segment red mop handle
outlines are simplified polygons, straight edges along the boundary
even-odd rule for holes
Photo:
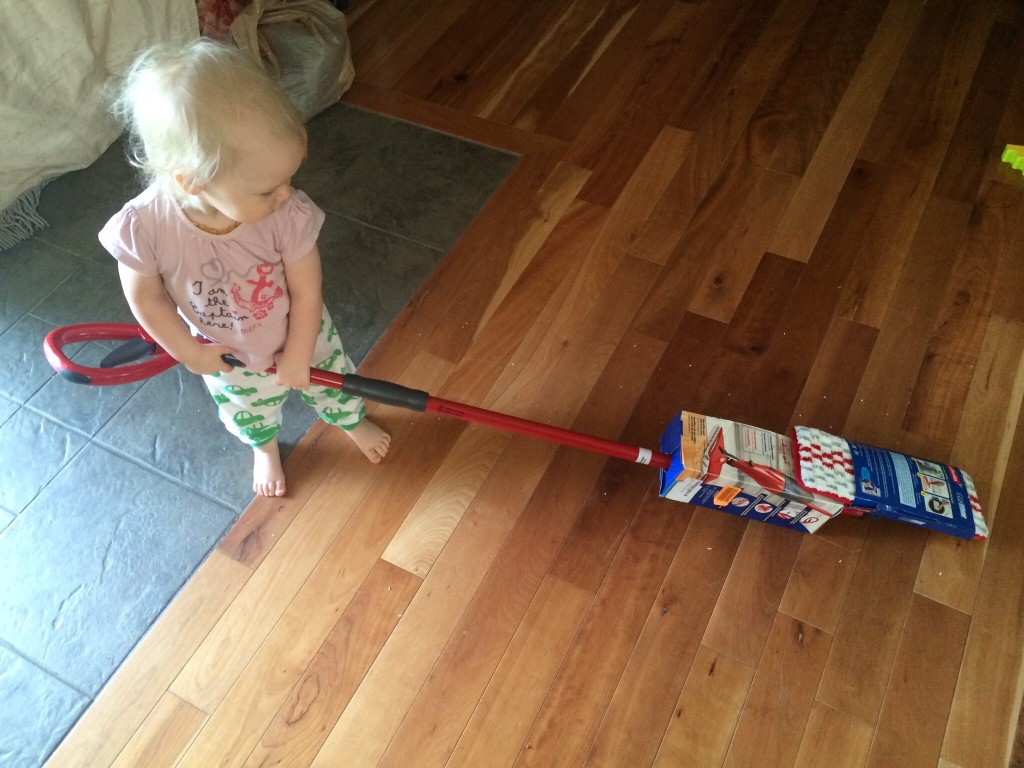
[[[437,398],[431,397],[428,406],[428,411],[449,415],[462,420],[481,424],[605,455],[666,470],[670,467],[671,459],[669,455],[636,446],[632,446],[561,428]]]
[[[662,469],[669,469],[671,456],[637,446],[632,446],[538,422],[467,405],[433,396],[424,391],[411,389],[394,383],[352,374],[343,375],[317,369],[311,369],[311,381],[353,395],[377,402],[416,411],[441,414],[467,422],[479,424],[637,463],[646,464]]]
[[[636,446],[632,446],[517,417],[434,397],[425,392],[385,381],[352,374],[344,375],[313,368],[310,372],[310,382],[373,401],[414,411],[435,413],[601,454],[667,470],[671,462],[671,456]],[[48,334],[44,342],[44,352],[52,367],[70,381],[83,384],[100,385],[124,384],[148,378],[177,365],[177,361],[157,346],[139,326],[110,323],[89,323],[58,328]],[[64,345],[90,341],[122,341],[140,344],[147,359],[139,363],[96,368],[73,363],[63,351]],[[133,355],[124,359],[138,359]]]
[[[121,323],[85,323],[55,328],[46,335],[43,344],[44,354],[55,371],[73,383],[96,385],[113,385],[129,383],[152,377],[178,364],[176,360],[158,347],[152,339],[140,326]],[[139,344],[141,348],[146,348],[147,359],[137,364],[112,367],[89,367],[72,362],[64,352],[64,345],[93,341],[117,341]]]

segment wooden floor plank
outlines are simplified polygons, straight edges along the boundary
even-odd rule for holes
[[[946,293],[950,274],[969,216],[969,209],[963,204],[934,197],[929,202],[895,290],[885,326],[880,333],[845,428],[848,438],[872,444],[886,443],[894,447],[892,425],[902,423],[925,351],[928,336],[922,329],[931,327],[934,320],[934,302]]]
[[[952,462],[970,474],[982,499],[984,520],[991,526],[999,510],[1002,487],[1007,475],[1006,461],[1024,400],[1024,327],[993,316],[985,336],[951,458]],[[984,546],[958,552],[957,540],[945,542],[933,537],[929,542],[918,583],[918,591],[969,614],[972,610],[985,552]],[[993,403],[994,391],[997,387],[1001,393],[1011,392],[1009,409],[1001,399],[998,406]]]
[[[386,514],[378,515],[373,504],[364,506],[324,555],[299,592],[216,708],[206,726],[180,762],[182,766],[203,766],[215,761],[222,751],[231,754],[229,764],[241,766],[258,742],[258,735],[271,725],[276,714],[317,654],[362,587],[378,567],[378,558],[384,546],[380,531],[393,531],[398,525]],[[371,581],[366,589],[381,590],[379,582]]]
[[[872,724],[876,722],[884,697],[911,601],[914,584],[926,538],[922,531],[902,528],[880,521],[872,526],[854,569],[852,586],[848,593],[818,691],[817,700],[848,715]]]
[[[678,555],[687,570],[687,577],[691,583],[717,593],[722,589],[746,529],[746,523],[742,519],[717,511],[700,508],[692,508],[692,519],[681,542]]]
[[[788,205],[797,186],[797,178],[769,171],[757,173],[757,181],[748,198],[735,210],[736,226],[705,258],[707,266],[696,295],[690,305],[688,310],[729,323],[752,282],[756,285],[755,276],[771,238],[779,217]]]
[[[741,294],[735,314],[730,313],[730,317],[720,320],[729,324],[723,341],[724,345],[731,350],[755,360],[768,350],[779,323],[778,309],[790,300],[804,270],[803,264],[766,252],[759,260],[752,282]]]
[[[217,550],[254,569],[259,565],[311,496],[318,484],[338,462],[338,451],[344,444],[338,430],[330,430],[318,423],[312,428],[308,439],[300,443],[285,461],[290,491],[287,497],[263,497],[255,499],[218,545]]]
[[[249,580],[242,592],[177,677],[171,689],[182,698],[211,715],[287,608],[289,604],[344,526],[353,516],[374,485],[380,495],[401,487],[407,492],[416,486],[409,463],[402,468],[390,463],[381,473],[376,466],[362,460],[346,467],[344,484],[320,486]],[[431,454],[420,474],[426,484],[426,475],[437,469]],[[375,503],[372,495],[368,504]]]
[[[663,89],[678,87],[678,79],[659,76],[671,72],[680,75],[686,71],[686,64],[700,64],[699,52],[718,38],[704,33],[711,28],[728,28],[732,11],[747,0],[727,0],[712,7],[700,7],[684,3],[661,4],[662,14],[650,18],[651,24],[639,49],[635,49],[613,89],[606,91],[601,110],[578,131],[570,146],[568,157],[581,166],[593,169],[595,173],[584,192],[584,199],[607,205],[614,201],[648,146],[664,123],[648,113],[651,108],[656,108]],[[620,138],[634,138],[639,152],[623,153]],[[658,77],[650,76],[653,71],[660,72]]]
[[[610,41],[599,35],[600,43],[590,40],[592,53],[585,64],[573,62],[561,72],[572,77],[571,89],[564,82],[560,88],[569,90],[566,97],[553,103],[546,102],[542,105],[544,110],[537,120],[537,132],[572,142],[585,126],[592,125],[595,120],[606,121],[623,102],[642,71],[640,61],[636,54],[675,3],[662,0],[638,4],[631,2],[615,3],[594,23],[604,34],[615,33]],[[547,88],[557,91],[559,86],[552,82]]]
[[[697,132],[693,145],[683,163],[640,231],[630,252],[658,263],[666,263],[680,239],[680,233],[688,224],[767,87],[770,79],[808,14],[811,2],[786,2],[771,18],[733,77],[724,84],[729,98],[716,97],[717,91],[710,89],[704,92],[691,88],[692,100],[679,106],[668,122]],[[726,68],[713,67],[708,71],[711,78]],[[720,126],[723,122],[728,126],[724,131]]]
[[[935,330],[930,336],[903,423],[904,428],[948,443],[952,442],[960,421],[958,415],[962,411],[991,309],[996,282],[999,278],[998,266],[1010,237],[1010,229],[1021,207],[1021,190],[987,181],[972,210],[962,246],[952,267],[948,287],[943,298],[936,297]]]
[[[515,762],[528,735],[533,718],[558,670],[593,599],[592,594],[549,575],[543,583],[506,652],[499,663],[464,732],[446,765],[473,768],[480,765],[509,766]]]
[[[659,257],[634,247],[638,237],[689,155],[689,149],[694,134],[666,125],[653,141],[634,172],[625,183],[624,188],[612,207],[606,229],[599,241],[606,250],[618,253],[627,253],[657,263],[664,263]]]
[[[549,765],[555,762],[578,765],[582,763],[590,749],[619,677],[629,658],[685,529],[686,518],[675,514],[670,504],[646,503],[630,528],[573,646],[540,710],[516,765]]]
[[[658,753],[665,727],[669,723],[692,662],[700,647],[700,641],[719,593],[695,586],[688,581],[688,564],[677,557],[672,563],[610,702],[585,763],[589,765],[650,765]]]
[[[993,307],[993,314],[1024,324],[1024,298],[1021,291],[1014,290],[1013,286],[1019,285],[1024,276],[1024,218],[1024,210],[1022,210],[1014,226],[1015,235],[1008,248],[1000,268],[1001,279],[997,287]],[[1013,179],[1013,183],[1024,183]]]
[[[801,544],[801,539],[782,529],[766,525],[758,526],[749,523],[704,638],[703,644],[742,663],[752,666],[757,665],[775,621],[776,615]]]
[[[993,26],[985,46],[943,163],[935,187],[936,194],[963,202],[973,202],[988,163],[978,163],[978,157],[992,151],[993,139],[1008,98],[1011,82],[1008,73],[1015,71],[1022,61],[1021,52],[1024,48],[1024,41],[1019,36],[1019,30],[1010,25],[997,22]]]
[[[795,565],[780,606],[780,611],[806,624],[817,628],[831,635],[835,634],[846,598],[851,587],[859,553],[847,550],[822,538],[808,536],[801,544]]]
[[[472,4],[473,0],[462,0],[435,7],[423,0],[404,0],[399,3],[374,2],[358,16],[359,35],[353,35],[353,59],[359,61],[359,80],[391,89],[460,17]],[[360,3],[352,10],[358,12],[364,4]]]
[[[877,203],[876,191],[883,185],[887,174],[883,168],[859,163],[851,173],[840,195],[845,204],[831,217],[811,259],[784,300],[785,312],[775,307],[762,313],[761,324],[766,327],[763,338],[752,345],[764,351],[749,359],[744,375],[733,386],[733,403],[729,417],[781,432],[792,424],[792,415],[826,335],[841,287],[856,260],[857,237],[849,233],[861,231],[862,222],[870,217]]]
[[[961,659],[957,651],[966,641],[970,620],[967,615],[915,594],[912,600],[907,620],[880,715],[867,765],[934,765],[939,758],[946,722]]]
[[[525,58],[515,75],[494,92],[480,110],[480,114],[497,121],[536,131],[549,115],[575,96],[578,87],[598,61],[603,61],[607,46],[619,44],[622,27],[629,22],[636,10],[631,2],[596,2],[572,3]]]
[[[662,768],[688,764],[697,767],[722,765],[753,676],[755,669],[701,645],[693,662],[654,764]]]
[[[528,576],[529,563],[520,562],[524,570],[513,573],[507,570],[516,562],[506,542],[483,583],[480,587],[410,707],[381,760],[384,765],[443,765],[454,749],[481,696],[519,621],[524,621],[533,594],[528,586],[517,589]],[[509,535],[514,542],[525,528],[532,528],[529,501],[542,479],[555,453],[553,446],[524,438],[514,438],[489,480],[496,492],[483,495],[473,503],[480,514],[501,516],[524,510]],[[573,593],[559,588],[554,590],[566,600],[566,611],[573,600]],[[580,609],[584,610],[590,599],[589,593]],[[558,530],[558,521],[552,521],[552,529]],[[495,595],[503,595],[504,601],[495,601]]]
[[[795,761],[832,639],[831,635],[783,614],[778,614],[771,630],[741,714],[731,746],[723,765],[732,767],[790,765]]]
[[[296,593],[283,598],[259,584],[250,601],[266,595],[268,600],[254,611],[252,601],[236,602],[236,606],[250,610],[254,619],[243,625],[261,630],[258,644],[250,637],[233,637],[228,624],[220,624],[207,653],[192,656],[200,672],[207,665],[224,665],[224,675],[214,675],[217,686],[197,685],[180,674],[173,687],[188,684],[212,704],[210,721],[182,759],[182,765],[205,765],[221,750],[228,751],[230,764],[241,765],[289,693],[376,562],[402,519],[397,511],[427,480],[416,481],[411,461],[401,470],[396,464],[385,467],[372,491],[356,503],[344,498],[345,489],[335,488],[335,493],[314,495],[310,502],[308,519],[329,530],[332,526],[324,524],[324,514],[342,517],[344,535],[334,537],[327,548],[312,558],[290,557],[287,562],[274,562],[279,552],[288,552],[288,547],[276,547],[261,567],[265,577],[283,585],[299,585]],[[458,431],[433,428],[434,447],[450,446]],[[433,454],[428,452],[423,475],[437,469]],[[235,649],[249,644],[250,654],[241,661]],[[338,516],[338,503],[347,504],[350,514]],[[308,537],[307,531],[295,527],[288,529]],[[352,488],[360,489],[353,471]],[[378,468],[363,461],[372,473]],[[447,367],[435,366],[441,376]]]
[[[469,359],[490,359],[505,365],[531,335],[550,333],[550,322],[538,332],[537,327],[546,313],[552,317],[558,314],[588,256],[592,251],[597,234],[602,228],[608,212],[604,208],[576,200],[563,214],[535,255],[501,301],[493,301],[486,311],[480,328],[465,356]]]
[[[795,765],[799,768],[854,768],[865,765],[872,738],[871,725],[815,701],[804,735]]]
[[[507,535],[513,521],[473,511],[470,525],[460,526],[433,567],[332,730],[311,765],[333,766],[374,764],[381,758],[425,679],[488,570],[491,562]]]
[[[426,575],[462,519],[474,498],[507,445],[507,436],[495,433],[493,429],[471,425],[462,435],[409,513],[382,555],[382,559],[421,577]]]
[[[907,3],[889,4],[840,101],[801,177],[801,182],[785,214],[781,219],[769,247],[773,252],[798,261],[808,261],[841,189],[841,180],[845,179],[851,168],[884,93],[879,86],[890,81],[903,51],[924,7],[923,3]]]
[[[495,290],[506,284],[515,249],[508,246],[524,240],[539,245],[538,225],[542,231],[558,222],[550,221],[547,206],[542,204],[510,205],[510,199],[503,196],[502,191],[509,191],[512,201],[517,197],[506,183],[489,202],[500,207],[506,220],[501,226],[502,238],[494,239],[492,227],[477,229],[472,225],[455,246],[470,248],[473,254],[473,265],[466,264],[453,279],[458,281],[459,291],[465,294],[457,305],[435,299],[438,303],[431,307],[428,348],[440,357],[456,362],[466,352],[486,317]],[[536,161],[528,157],[521,162],[512,173],[523,172],[515,179],[525,186],[517,192],[529,194],[531,200],[544,199],[553,175],[570,175],[568,184],[576,185],[580,171],[547,159]],[[419,307],[419,325],[426,320],[424,307]],[[454,320],[458,314],[459,323],[445,323],[444,319]],[[566,200],[565,194],[559,192],[555,195],[562,201]],[[440,328],[450,328],[448,333],[439,333]],[[435,296],[444,296],[447,286]]]
[[[1010,755],[1020,703],[1021,648],[1024,643],[1024,618],[1021,614],[1024,590],[1020,577],[1024,564],[1024,508],[1020,500],[1024,487],[1024,473],[1012,472],[1007,476],[1001,497],[1000,511],[994,523],[974,614],[941,751],[942,757],[966,768],[985,765],[1005,765]],[[1018,420],[1007,465],[1019,467],[1024,460],[1024,420]]]
[[[692,86],[692,74],[714,64],[709,62],[717,39],[716,33],[738,23],[731,10],[742,8],[748,0],[724,0],[697,10],[695,5],[676,3],[643,47],[643,67],[656,69],[658,76],[653,78],[647,71],[642,71],[625,105],[614,113],[611,121],[593,120],[581,132],[569,149],[569,155],[582,165],[593,168],[594,172],[581,194],[584,199],[608,205],[625,195],[624,189],[629,179],[634,178],[649,146],[666,127],[665,122],[682,97],[681,89]]]
[[[466,90],[472,89],[474,72],[502,42],[505,37],[516,30],[522,14],[509,7],[496,8],[476,0],[467,4],[462,12],[446,27],[431,47],[423,52],[421,59],[436,62],[435,66],[414,66],[409,68],[395,84],[395,89],[426,101],[443,104],[451,104]],[[544,9],[533,8],[526,11],[540,14]]]
[[[847,4],[843,17],[836,16],[828,4],[820,4],[810,16],[780,73],[775,85],[762,102],[761,110],[787,115],[789,123],[773,149],[767,168],[798,177],[803,176],[833,118],[839,102],[848,89],[853,75],[877,29],[887,4],[884,0],[859,0]]]
[[[308,764],[316,754],[381,648],[402,616],[421,583],[422,579],[380,560],[362,584],[291,691],[244,764],[248,766],[272,765],[277,763],[298,762]]]
[[[567,427],[574,422],[580,407],[584,403],[618,348],[619,342],[636,313],[638,307],[649,292],[658,274],[657,268],[643,261],[626,257],[622,264],[611,273],[608,287],[601,293],[593,294],[598,285],[582,288],[584,296],[596,296],[596,301],[590,301],[590,311],[582,317],[575,332],[564,348],[564,353],[551,368],[538,404],[539,421]]]
[[[523,206],[521,195],[532,200],[544,186],[558,165],[558,157],[543,153],[522,159],[512,171],[504,184],[486,204],[499,220],[483,225],[480,218],[469,225],[451,251],[455,258],[444,261],[427,280],[418,298],[413,300],[388,328],[382,340],[391,350],[388,355],[374,355],[372,350],[362,365],[369,374],[394,381],[402,373],[415,355],[424,350],[453,363],[460,359],[472,341],[482,315],[489,303],[489,293],[503,278],[508,257],[507,245],[530,232],[534,222],[542,215],[535,206]],[[455,306],[445,297],[447,290],[462,293],[463,299]],[[506,235],[499,241],[493,237],[495,226]],[[473,257],[468,262],[456,256],[460,252]]]
[[[906,164],[918,168],[936,168],[946,151],[988,34],[987,25],[982,17],[991,11],[987,3],[964,4],[948,0],[929,3],[915,30],[861,150],[860,157],[891,166]]]
[[[565,49],[577,43],[578,39],[572,30],[579,30],[579,24],[565,23],[575,4],[563,1],[521,8],[514,23],[506,25],[503,37],[488,49],[485,56],[472,66],[461,68],[458,76],[464,76],[463,87],[446,102],[463,111],[495,118],[494,111],[497,104],[504,102],[513,114],[517,113],[522,104],[546,78],[548,72],[558,64]],[[568,36],[559,35],[566,32],[569,28]]]
[[[884,324],[909,251],[920,226],[932,189],[931,180],[910,166],[901,165],[894,169],[885,190],[881,194],[874,216],[867,224],[854,267],[844,284],[835,309],[839,315],[867,326],[881,329]]]
[[[150,715],[131,739],[113,764],[114,768],[125,768],[142,765],[158,766],[175,764],[206,721],[207,715],[168,691],[157,703]]]
[[[394,91],[381,88],[360,80],[354,83],[345,96],[346,102],[370,110],[384,113],[433,130],[455,135],[511,153],[527,157],[550,152],[557,152],[564,147],[564,142],[544,135],[524,131],[512,126],[503,125],[441,105],[425,102]]]
[[[796,405],[792,419],[794,425],[817,427],[834,435],[843,432],[843,423],[852,406],[877,338],[877,329],[858,323],[837,315],[832,320]]]
[[[541,256],[538,252],[555,227],[561,224],[564,215],[572,204],[589,175],[587,171],[568,164],[559,164],[538,191],[533,201],[534,213],[524,224],[523,233],[508,256],[508,262],[498,287],[493,292],[493,298],[479,321],[479,327],[485,327],[494,311],[507,297],[513,286],[517,283],[536,257]]]

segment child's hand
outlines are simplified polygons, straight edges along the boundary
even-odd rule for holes
[[[279,385],[302,390],[308,389],[310,384],[310,368],[308,359],[297,359],[293,356],[289,356],[285,350],[275,354],[276,380]]]
[[[190,372],[201,375],[208,375],[220,372],[230,372],[234,367],[221,357],[226,354],[236,355],[236,350],[229,346],[222,344],[208,344],[196,342],[186,358],[179,360]]]

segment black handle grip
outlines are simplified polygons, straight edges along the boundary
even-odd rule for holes
[[[409,388],[387,381],[364,377],[353,374],[345,374],[341,390],[346,394],[357,396],[376,402],[419,412],[426,412],[430,396],[427,392]]]

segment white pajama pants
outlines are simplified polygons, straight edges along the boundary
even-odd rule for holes
[[[230,432],[251,447],[259,447],[273,440],[280,429],[280,413],[291,389],[276,383],[275,374],[250,372],[240,366],[229,372],[202,376],[218,407],[219,418]],[[311,384],[309,390],[300,392],[301,397],[316,410],[321,420],[344,429],[352,429],[360,423],[365,414],[365,405],[362,399],[344,394],[339,390]],[[341,374],[355,373],[355,365],[345,353],[338,334],[325,306],[311,366]]]

